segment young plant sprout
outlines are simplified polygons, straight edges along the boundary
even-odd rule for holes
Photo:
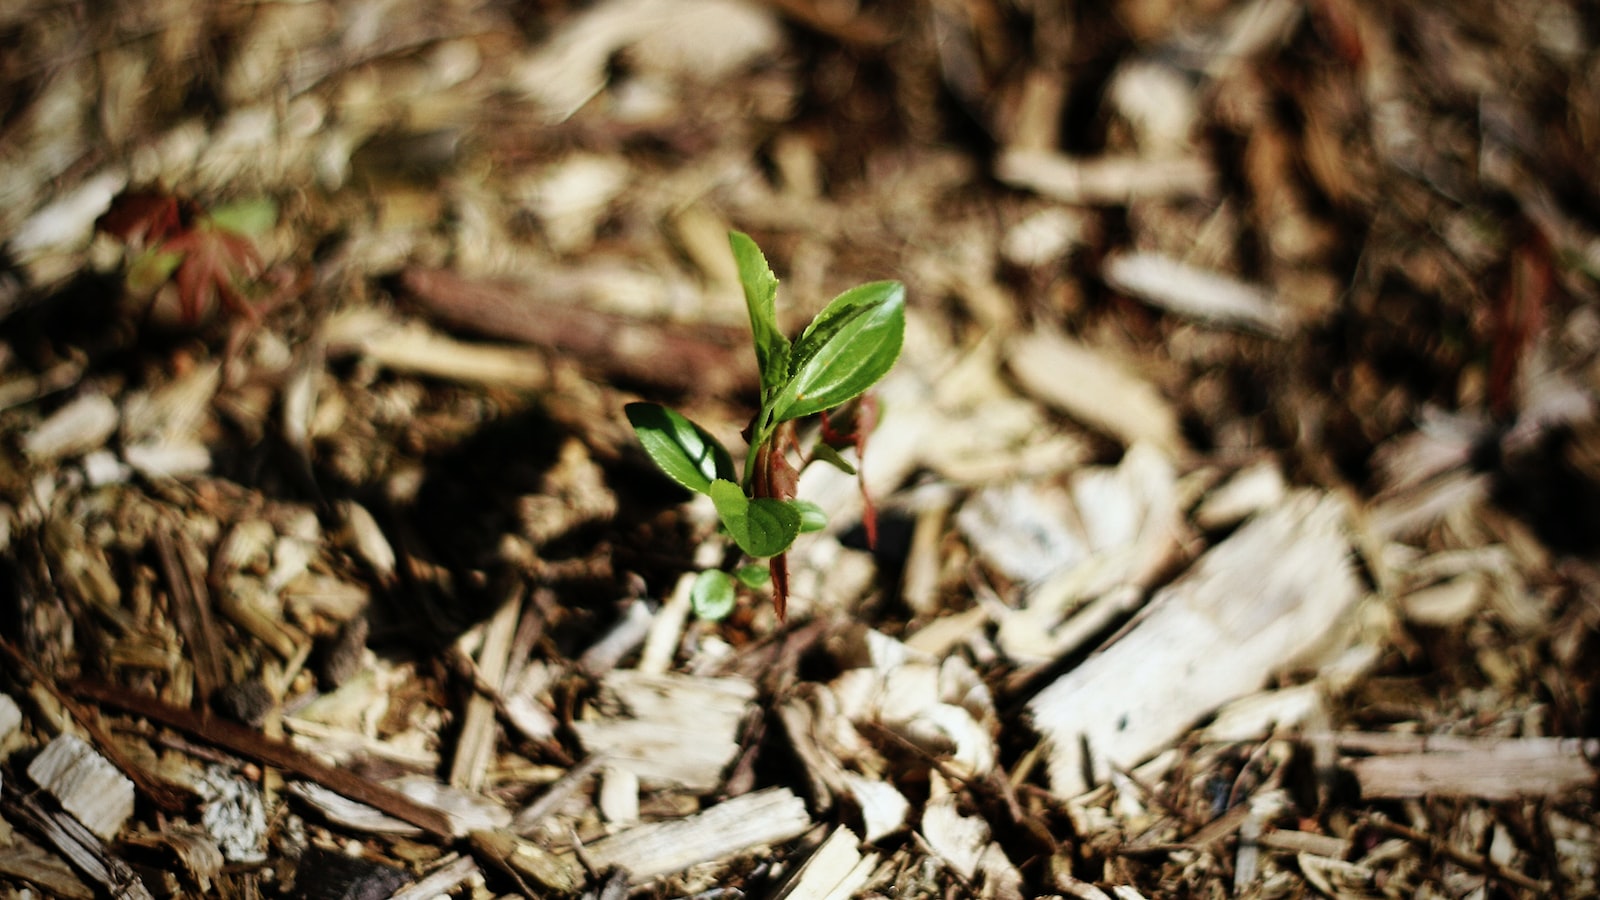
[[[747,557],[770,560],[766,568],[745,564],[732,575],[720,569],[699,574],[690,595],[697,615],[713,620],[725,617],[735,604],[735,579],[753,588],[771,581],[776,612],[782,621],[788,593],[787,552],[799,534],[823,529],[827,519],[818,505],[795,497],[800,468],[820,460],[857,474],[837,451],[853,444],[860,453],[876,418],[876,406],[865,392],[888,372],[900,354],[904,331],[904,285],[894,281],[871,282],[845,291],[828,304],[793,342],[778,327],[774,300],[778,281],[756,244],[745,233],[731,232],[730,238],[749,312],[760,387],[759,409],[743,433],[749,444],[741,478],[727,449],[704,429],[673,410],[651,403],[629,403],[625,412],[648,455],[665,474],[689,490],[710,496],[724,530]],[[800,452],[795,422],[814,414],[823,418],[819,437],[808,455]],[[875,537],[874,512],[869,497],[862,520],[870,541]]]

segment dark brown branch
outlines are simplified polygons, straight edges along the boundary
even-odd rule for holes
[[[98,752],[133,782],[140,793],[165,812],[177,815],[186,811],[195,795],[187,789],[153,776],[142,767],[129,759],[106,731],[96,716],[62,692],[54,682],[25,656],[7,641],[0,639],[0,652],[14,668],[51,694],[87,733],[94,743]]]
[[[744,347],[748,339],[737,329],[722,326],[643,321],[598,311],[583,304],[580,295],[566,303],[541,298],[554,293],[581,295],[581,289],[552,275],[549,282],[533,285],[466,279],[444,270],[413,268],[403,271],[400,280],[405,292],[441,325],[495,338],[523,342],[570,357],[585,369],[613,378],[675,390],[724,395],[755,388],[754,359]]]
[[[208,717],[112,686],[80,682],[73,689],[79,696],[112,706],[186,733],[199,740],[219,746],[242,757],[279,768],[317,783],[352,800],[365,804],[441,838],[450,839],[454,836],[450,821],[444,813],[417,803],[400,792],[325,763],[283,742],[231,721]]]

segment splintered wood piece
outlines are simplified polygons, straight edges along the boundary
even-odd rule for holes
[[[570,769],[560,778],[549,786],[540,797],[516,813],[509,829],[514,833],[524,837],[531,834],[542,825],[544,821],[572,797],[599,768],[603,760],[597,756],[588,756]]]
[[[1595,784],[1599,777],[1592,760],[1600,755],[1600,740],[1545,738],[1484,739],[1475,746],[1366,757],[1348,761],[1347,766],[1356,779],[1363,798],[1409,798],[1425,796],[1462,796],[1494,801],[1559,794]]]
[[[100,887],[101,891],[117,900],[153,900],[152,895],[135,873],[123,862],[109,851],[101,839],[70,815],[51,811],[45,808],[36,797],[23,793],[9,780],[0,783],[0,792],[7,817],[16,821],[42,842],[68,861],[81,875]]]
[[[95,891],[78,878],[72,869],[59,856],[47,852],[30,841],[16,836],[10,846],[0,850],[0,876],[22,880],[43,889],[53,896],[70,900],[94,900]]]
[[[159,833],[143,832],[130,835],[121,842],[122,848],[143,850],[153,861],[141,861],[144,865],[157,867],[166,872],[182,875],[182,883],[192,886],[205,895],[211,893],[212,879],[221,872],[225,860],[218,843],[206,832],[190,827],[171,827]]]
[[[203,576],[205,566],[178,523],[169,521],[154,532],[156,551],[170,595],[170,612],[193,662],[195,687],[203,703],[208,701],[225,683],[225,665],[221,655],[224,642],[219,638]]]
[[[428,776],[417,775],[391,780],[384,786],[403,795],[424,808],[436,810],[447,817],[452,836],[459,837],[478,830],[502,828],[511,822],[510,812],[493,800],[440,783]],[[315,783],[298,781],[289,788],[330,820],[351,829],[370,833],[411,835],[421,833],[418,827]]]
[[[473,792],[481,791],[494,751],[498,734],[495,699],[480,692],[473,692],[468,699],[449,779],[451,785]],[[519,584],[501,605],[487,625],[476,668],[481,680],[497,694],[503,689],[502,683],[508,666],[508,659],[521,609],[522,590]]]
[[[467,855],[451,854],[427,875],[405,888],[391,895],[390,900],[427,900],[446,895],[480,871],[475,859]]]
[[[1273,672],[1297,662],[1327,641],[1361,594],[1342,529],[1346,510],[1338,498],[1302,491],[1274,510],[1259,515],[1209,552],[1179,580],[1161,590],[1121,636],[1029,701],[1028,711],[1036,728],[1051,741],[1049,772],[1054,793],[1075,797],[1116,767],[1129,768],[1168,745],[1208,712],[1260,688]]]
[[[780,900],[849,900],[866,884],[880,858],[878,853],[862,854],[859,849],[860,839],[850,828],[841,826],[835,829],[810,857],[779,896]]]
[[[737,733],[755,698],[757,689],[749,682],[738,678],[700,678],[669,673],[651,675],[629,670],[615,670],[600,683],[599,713],[572,724],[586,752],[605,756],[607,764],[633,771],[646,787],[675,786],[699,794],[707,793],[719,787],[723,773],[739,751]]]
[[[793,840],[812,826],[803,800],[786,788],[773,788],[733,798],[689,817],[664,822],[643,824],[585,845],[582,855],[596,872],[617,868],[627,870],[636,882],[678,872],[697,864],[730,858],[762,846]]]
[[[1126,444],[1149,442],[1171,459],[1179,459],[1188,453],[1176,412],[1152,384],[1111,356],[1059,334],[1044,330],[1016,337],[1009,343],[1008,366],[1026,392],[1090,427],[1101,431]]]
[[[575,893],[584,885],[585,873],[579,860],[570,853],[558,854],[531,840],[500,830],[481,830],[470,833],[469,839],[474,851],[492,865],[516,879],[522,887],[530,892],[533,884],[565,896]]]
[[[28,766],[28,776],[41,788],[52,796],[83,825],[103,839],[112,840],[134,811],[134,784],[78,736],[63,733],[53,740]]]
[[[418,803],[400,792],[321,761],[281,741],[268,737],[256,730],[219,718],[198,716],[191,711],[112,687],[81,682],[74,686],[75,694],[114,707],[186,733],[202,741],[215,744],[237,755],[286,770],[418,827],[437,837],[454,837],[453,825],[445,813]]]
[[[929,802],[923,812],[920,832],[930,849],[968,883],[981,876],[986,895],[1001,900],[1021,900],[1021,875],[999,845],[993,841],[988,821],[980,817],[962,815],[957,808],[957,794],[947,792]],[[941,786],[944,781],[936,776],[932,779],[933,791],[949,790]]]

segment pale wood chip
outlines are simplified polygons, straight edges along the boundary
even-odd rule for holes
[[[452,835],[463,836],[477,830],[491,830],[510,826],[512,814],[494,801],[441,783],[427,776],[406,776],[385,783],[386,787],[396,791],[421,806],[444,814]],[[365,833],[405,835],[421,835],[422,829],[337,793],[313,782],[296,782],[288,788],[333,822]]]
[[[1201,739],[1210,742],[1234,742],[1259,740],[1281,729],[1293,729],[1305,722],[1317,720],[1327,712],[1322,687],[1314,682],[1276,690],[1259,692],[1233,701],[1220,709],[1215,718],[1201,733]]]
[[[640,816],[639,792],[640,784],[638,776],[630,769],[618,766],[605,766],[602,771],[599,792],[596,805],[602,817],[612,826],[623,827],[638,824]]]
[[[429,873],[409,886],[391,895],[390,900],[431,900],[447,894],[481,872],[472,856],[449,854]]]
[[[535,884],[544,889],[564,895],[574,893],[582,887],[584,880],[583,867],[571,853],[555,853],[536,842],[505,831],[480,830],[472,833],[470,839],[474,850],[498,868],[510,874],[520,882],[528,878],[533,882],[524,888],[530,888]]]
[[[670,673],[654,675],[619,669],[606,676],[600,685],[599,710],[572,725],[586,752],[605,756],[609,765],[631,769],[647,787],[675,786],[694,793],[709,793],[720,785],[723,771],[739,752],[738,731],[757,693],[751,683],[739,678],[700,678]]]
[[[1353,844],[1348,838],[1342,838],[1331,835],[1295,830],[1279,830],[1269,829],[1264,831],[1258,840],[1262,846],[1272,850],[1294,853],[1303,853],[1340,860],[1348,856]]]
[[[23,718],[21,710],[15,700],[8,694],[0,693],[0,746],[20,727]]]
[[[471,792],[481,791],[493,756],[499,734],[495,699],[475,691],[468,699],[448,781],[454,787]],[[503,681],[509,662],[509,656],[522,605],[522,589],[519,583],[510,593],[484,628],[482,646],[475,662],[476,673],[481,682],[497,692],[504,689]]]
[[[1294,332],[1299,324],[1292,310],[1266,288],[1246,283],[1221,273],[1205,270],[1156,253],[1131,252],[1113,256],[1103,264],[1102,274],[1112,287],[1178,315],[1216,326],[1229,327],[1281,338]]]
[[[399,319],[374,308],[354,308],[336,313],[323,324],[321,334],[331,357],[355,353],[396,371],[485,385],[532,389],[546,385],[550,377],[542,355],[522,347],[485,345],[460,341],[442,334],[417,321]]]
[[[1124,635],[1040,693],[1027,705],[1036,727],[1052,741],[1050,767],[1052,789],[1069,797],[1087,788],[1086,772],[1103,779],[1113,766],[1128,767],[1167,745],[1209,710],[1258,688],[1275,670],[1293,663],[1327,640],[1331,628],[1345,617],[1361,592],[1350,565],[1348,543],[1340,531],[1345,507],[1335,499],[1301,491],[1275,511],[1258,517],[1206,554],[1189,573],[1159,592]]]
[[[1011,339],[1007,364],[1025,391],[1085,424],[1128,444],[1148,442],[1172,459],[1180,459],[1188,453],[1175,410],[1150,383],[1127,368],[1121,361],[1099,350],[1049,331],[1037,331]]]
[[[987,893],[1003,898],[1020,898],[1020,874],[992,840],[990,827],[983,818],[962,815],[957,809],[957,796],[951,792],[929,802],[922,815],[919,832],[936,855],[966,882],[971,883],[981,874]]]
[[[26,434],[22,441],[22,449],[30,457],[40,463],[65,457],[79,455],[103,446],[116,431],[121,415],[118,405],[107,395],[97,392],[86,392],[60,408]]]
[[[862,854],[859,848],[860,839],[846,826],[835,829],[809,858],[779,895],[780,900],[850,900],[865,886],[879,860],[879,853]]]
[[[1235,473],[1222,484],[1207,493],[1194,514],[1195,523],[1206,529],[1220,529],[1240,522],[1259,511],[1271,508],[1281,503],[1287,492],[1287,485],[1281,470],[1276,461],[1264,460]]]
[[[772,50],[782,35],[766,11],[735,0],[697,0],[691,3],[663,3],[658,0],[609,0],[573,17],[535,52],[514,64],[508,86],[540,104],[550,123],[564,122],[606,86],[614,56],[625,48],[642,43],[640,59],[653,67],[683,70],[688,59],[693,70],[727,73]],[[709,45],[706,40],[708,27],[716,36]],[[685,43],[694,50],[685,56]]]
[[[772,788],[727,800],[695,815],[666,822],[643,824],[583,846],[583,856],[595,872],[615,868],[626,870],[636,882],[678,872],[697,864],[726,859],[751,851],[759,846],[781,843],[796,838],[812,826],[803,801],[786,788]]]
[[[1400,609],[1406,620],[1421,626],[1441,628],[1463,623],[1482,607],[1486,586],[1484,577],[1468,574],[1408,593],[1400,599]]]
[[[1375,886],[1377,871],[1365,865],[1305,852],[1296,854],[1296,863],[1308,882],[1328,897],[1369,896]]]
[[[1105,156],[1088,158],[1072,157],[1051,150],[1013,149],[1002,150],[996,161],[994,174],[999,180],[1014,187],[1024,188],[1066,203],[1088,205],[1121,205],[1137,200],[1207,197],[1215,191],[1216,174],[1208,162],[1198,157],[1167,157]]]
[[[1346,764],[1357,780],[1363,798],[1405,798],[1427,796],[1455,796],[1480,798],[1493,801],[1558,794],[1596,784],[1598,776],[1592,760],[1600,756],[1600,741],[1552,738],[1487,739],[1470,749],[1437,749],[1426,752],[1392,754],[1353,759]]]
[[[864,828],[863,838],[871,844],[906,827],[911,807],[910,803],[900,791],[887,781],[873,779],[851,772],[845,772],[843,778],[846,788],[860,809]]]
[[[36,785],[52,796],[83,825],[100,837],[110,841],[134,811],[135,792],[133,782],[83,740],[73,734],[62,734],[53,740],[28,764],[27,773]]]

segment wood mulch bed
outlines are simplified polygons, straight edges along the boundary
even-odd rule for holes
[[[1122,0],[1116,3],[731,0],[189,2],[96,5],[24,1],[0,15],[0,844],[0,896],[443,897],[1584,897],[1600,893],[1596,674],[1600,665],[1600,17],[1572,0],[1407,6],[1362,0]],[[721,623],[690,614],[693,573],[736,562],[709,509],[653,470],[621,412],[639,397],[675,405],[737,447],[756,379],[728,230],[751,233],[781,276],[780,313],[796,329],[840,289],[883,277],[908,285],[907,338],[860,468],[881,532],[869,547],[855,478],[808,469],[799,489],[832,523],[796,546],[787,619],[754,591]]]

